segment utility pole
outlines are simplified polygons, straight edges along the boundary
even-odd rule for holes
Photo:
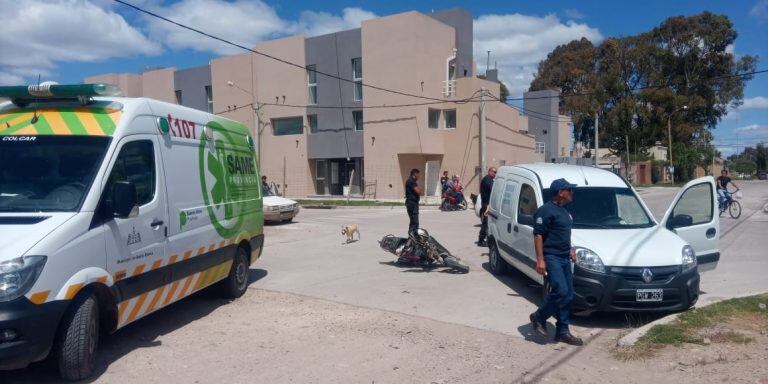
[[[486,137],[485,114],[485,102],[484,98],[486,90],[485,87],[481,87],[480,99],[479,116],[479,131],[480,157],[480,161],[481,175],[485,170],[487,165],[486,162]]]
[[[669,150],[668,148],[669,156],[669,160],[671,175],[671,181],[673,185],[674,183],[674,173],[672,144],[671,127],[671,118],[672,116],[671,113],[668,119],[668,140]]]
[[[629,139],[628,135],[625,135],[626,147],[626,154],[627,152],[626,159],[627,179],[631,181],[633,180],[630,176],[630,167],[631,169],[630,162],[630,156],[629,143]]]
[[[595,116],[595,152],[593,157],[594,159],[594,166],[598,168],[598,164],[599,154],[598,156],[599,148],[599,144],[598,140],[599,136],[599,115],[596,111]]]

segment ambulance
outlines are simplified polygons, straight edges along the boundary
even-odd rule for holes
[[[214,288],[231,300],[244,294],[249,284],[249,266],[261,256],[263,241],[263,219],[259,169],[251,135],[243,124],[204,112],[151,99],[113,97],[121,91],[115,86],[104,84],[70,85],[45,84],[36,86],[0,87],[0,96],[11,100],[0,105],[0,369],[17,369],[50,356],[63,379],[78,380],[91,376],[100,335],[115,331],[207,287]]]

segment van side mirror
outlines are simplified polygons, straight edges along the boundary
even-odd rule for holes
[[[533,227],[534,225],[534,215],[518,214],[518,219],[517,217],[518,224]]]
[[[113,183],[112,196],[112,208],[114,217],[119,218],[130,218],[138,216],[139,212],[138,202],[136,188],[134,184],[128,181],[118,181]]]
[[[673,230],[679,228],[687,227],[693,225],[693,219],[691,215],[679,214],[681,215],[676,215],[669,219],[667,225],[667,229]]]

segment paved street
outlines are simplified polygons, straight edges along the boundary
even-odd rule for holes
[[[405,232],[408,220],[402,209],[369,209],[303,210],[293,224],[266,226],[266,246],[263,257],[251,272],[252,285],[244,298],[229,305],[204,293],[136,323],[103,341],[97,382],[145,382],[144,369],[157,381],[190,382],[202,377],[202,382],[218,381],[247,382],[260,372],[267,382],[358,382],[365,381],[506,382],[518,380],[525,374],[535,375],[542,361],[551,361],[554,368],[563,365],[562,382],[597,354],[605,355],[622,329],[637,326],[656,317],[597,314],[575,319],[574,333],[588,338],[589,346],[581,350],[533,343],[524,338],[530,331],[526,319],[539,299],[540,287],[518,272],[498,279],[485,270],[487,257],[475,244],[477,220],[471,212],[446,213],[424,209],[421,214],[422,225],[472,268],[469,274],[462,275],[393,266],[393,257],[379,248],[377,242],[384,234]],[[768,183],[742,183],[744,212],[739,220],[722,217],[721,261],[718,269],[703,276],[703,300],[729,295],[768,290],[768,279],[763,278],[768,265],[760,240],[768,231],[768,215],[758,210],[768,199]],[[677,189],[651,187],[640,192],[656,216],[660,218]],[[24,371],[0,374],[0,382],[24,382],[48,379],[52,376],[40,363]],[[359,224],[363,240],[344,246],[340,229],[343,224]],[[215,351],[216,359],[200,357],[197,351]],[[605,367],[606,372],[582,376],[587,380],[612,372]],[[642,371],[642,367],[623,366],[623,372]],[[446,361],[456,361],[451,372],[444,370]],[[303,361],[301,370],[285,361]]]

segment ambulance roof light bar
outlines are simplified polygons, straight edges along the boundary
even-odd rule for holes
[[[88,104],[92,101],[92,97],[101,96],[116,96],[121,94],[120,88],[114,85],[101,83],[95,84],[82,84],[62,85],[52,82],[47,82],[39,85],[17,86],[0,86],[0,97],[5,97],[10,99],[16,105],[22,107],[27,105],[32,102],[43,102],[47,100],[54,100],[75,99],[79,100],[81,104]]]

